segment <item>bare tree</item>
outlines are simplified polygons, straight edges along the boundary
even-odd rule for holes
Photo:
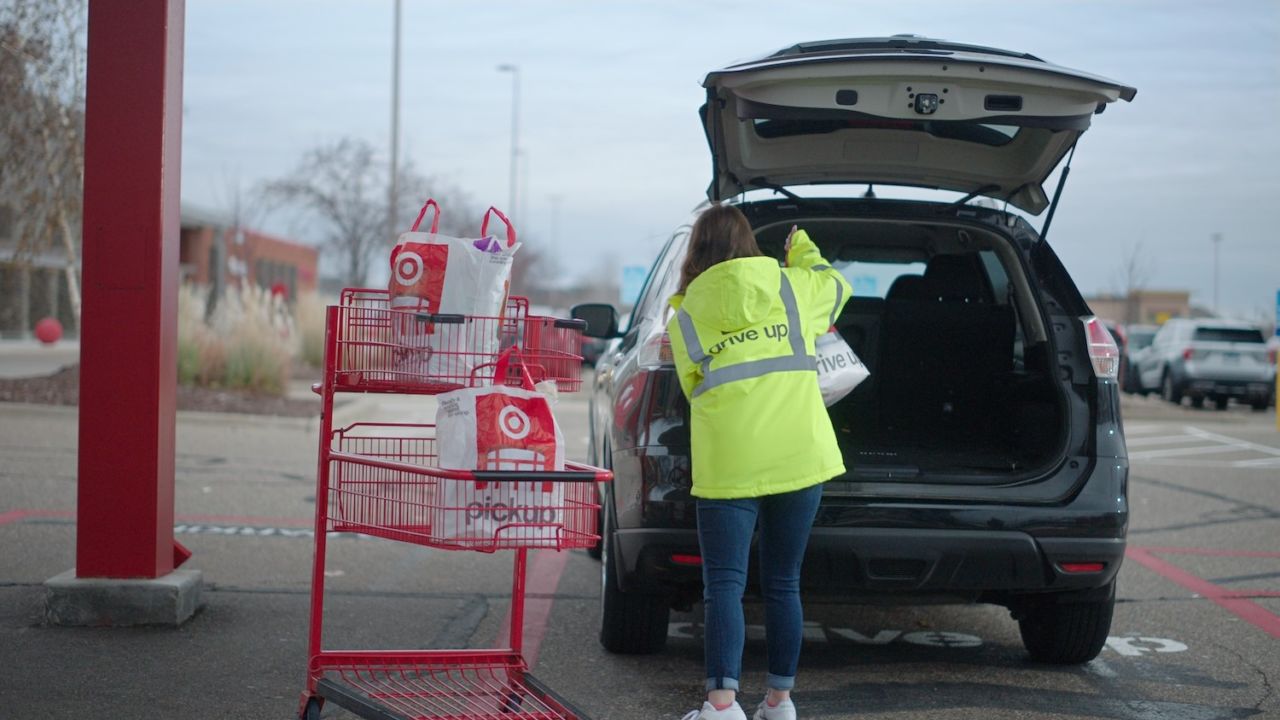
[[[64,271],[77,324],[80,316],[80,285],[78,271],[84,166],[85,55],[87,11],[86,0],[7,0],[0,8],[0,95],[5,106],[0,118],[0,197],[13,206],[15,218],[15,260],[28,263],[33,256],[59,248],[65,259]]]
[[[1117,294],[1125,299],[1125,323],[1139,322],[1139,294],[1146,289],[1154,273],[1154,259],[1146,253],[1143,242],[1139,241],[1126,249],[1122,256],[1121,264],[1116,272],[1115,283]]]
[[[367,141],[348,137],[307,151],[291,175],[263,184],[264,195],[273,206],[289,206],[302,211],[321,223],[324,229],[322,249],[340,256],[344,281],[351,286],[362,286],[367,281],[371,264],[387,254],[395,238],[387,237],[388,189],[389,170],[387,163]],[[453,234],[474,234],[478,231],[479,213],[473,211],[464,194],[444,183],[419,175],[410,163],[402,163],[397,172],[397,206],[415,213],[427,197],[434,196],[443,208],[440,231]],[[413,216],[406,214],[403,222],[397,221],[397,227],[407,231]]]

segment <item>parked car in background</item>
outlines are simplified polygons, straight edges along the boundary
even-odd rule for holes
[[[1195,407],[1202,407],[1207,399],[1219,409],[1225,409],[1232,398],[1249,403],[1255,410],[1265,410],[1271,404],[1275,385],[1275,366],[1269,359],[1265,341],[1260,330],[1249,324],[1218,319],[1177,319],[1167,320],[1154,337],[1151,347],[1139,358],[1136,366],[1140,392],[1158,390],[1164,399],[1178,405],[1186,396]]]
[[[1129,393],[1139,392],[1140,385],[1132,368],[1136,367],[1135,357],[1140,357],[1150,346],[1159,327],[1152,325],[1134,324],[1125,326],[1124,344],[1121,348],[1121,363],[1119,375],[1122,390]]]
[[[1127,453],[1119,420],[1117,345],[1089,308],[1052,248],[1021,215],[966,203],[981,194],[1038,215],[1052,206],[1043,184],[1103,106],[1136,93],[1122,84],[1047,63],[1031,55],[913,36],[806,43],[708,74],[701,118],[714,158],[710,200],[734,197],[753,189],[775,190],[781,197],[737,197],[764,253],[779,259],[790,227],[805,227],[828,261],[853,282],[855,293],[833,324],[871,370],[870,378],[829,410],[848,472],[827,482],[806,555],[802,593],[839,602],[985,602],[1010,608],[1033,659],[1075,664],[1095,658],[1108,636],[1127,530]],[[689,407],[677,379],[666,327],[692,220],[675,230],[652,265],[632,317],[620,332],[615,309],[598,303],[573,308],[592,336],[621,338],[597,365],[590,411],[590,457],[614,471],[615,481],[602,485],[602,645],[615,653],[650,653],[664,647],[671,608],[688,609],[702,597],[699,548],[691,486]],[[800,196],[787,187],[836,183],[931,187],[965,194],[939,201]]]

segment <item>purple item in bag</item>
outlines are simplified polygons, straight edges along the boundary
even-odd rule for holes
[[[501,244],[492,236],[486,236],[473,242],[473,246],[484,252],[496,253],[501,251]]]

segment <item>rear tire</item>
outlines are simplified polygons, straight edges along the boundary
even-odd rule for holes
[[[1266,411],[1270,405],[1270,399],[1259,399],[1251,402],[1251,406],[1254,411]]]
[[[602,599],[600,642],[607,651],[617,654],[649,654],[661,651],[666,644],[670,614],[670,605],[664,596],[621,591],[612,545],[612,530],[609,519],[610,513],[604,512],[603,541],[601,561]]]
[[[1181,389],[1175,386],[1171,375],[1167,369],[1163,374],[1161,386],[1161,397],[1165,400],[1176,405],[1180,405],[1183,398],[1183,394]]]
[[[1018,623],[1024,645],[1033,661],[1061,665],[1085,663],[1095,658],[1100,652],[1109,634],[1115,603],[1115,583],[1113,579],[1105,599],[1080,602],[1054,602],[1052,598],[1036,601],[1023,608],[1019,614]]]

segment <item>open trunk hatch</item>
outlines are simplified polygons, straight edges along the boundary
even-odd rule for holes
[[[906,36],[843,40],[798,45],[758,60],[736,64],[708,74],[703,83],[709,98],[701,113],[713,154],[714,176],[708,194],[715,201],[747,190],[809,184],[862,183],[920,186],[991,196],[1037,215],[1049,205],[1042,183],[1089,125],[1092,116],[1117,99],[1131,100],[1137,91],[1117,82],[1047,63],[1030,55]]]

